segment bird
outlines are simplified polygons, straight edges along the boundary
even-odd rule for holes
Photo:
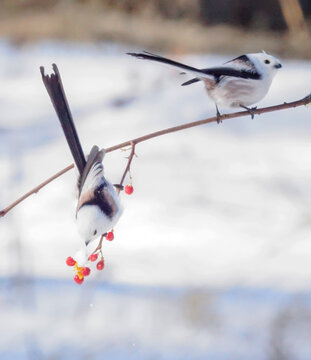
[[[103,158],[105,154],[105,150],[101,150],[94,144],[87,158],[85,157],[74,123],[64,90],[60,74],[57,66],[53,63],[52,67],[54,72],[50,75],[45,75],[45,71],[43,66],[40,67],[43,82],[49,95],[61,125],[78,171],[77,192],[77,203],[75,215],[78,231],[84,242],[84,247],[76,254],[75,259],[81,266],[87,261],[89,255],[95,248],[97,244],[94,240],[100,236],[105,234],[115,226],[119,219],[123,210],[120,203],[119,197],[115,188],[104,176]]]
[[[217,67],[204,68],[200,69],[175,61],[159,55],[144,51],[139,53],[129,52],[128,55],[141,59],[153,61],[170,65],[183,70],[182,74],[188,73],[195,76],[195,77],[183,83],[182,86],[186,86],[195,83],[199,81],[203,81],[208,95],[214,102],[216,106],[217,123],[220,123],[220,116],[219,107],[242,108],[246,109],[251,114],[252,120],[254,117],[254,112],[258,107],[249,108],[250,106],[260,101],[267,93],[274,77],[282,65],[277,58],[262,51],[261,53],[253,53],[241,55]]]

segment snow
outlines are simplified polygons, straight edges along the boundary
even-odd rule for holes
[[[310,108],[302,107],[258,116],[253,121],[248,117],[207,125],[160,137],[138,145],[132,168],[134,195],[122,195],[124,212],[115,230],[115,240],[104,244],[105,270],[79,288],[72,281],[72,272],[64,264],[64,259],[78,250],[80,243],[74,221],[75,173],[70,171],[25,201],[0,220],[0,275],[3,280],[0,312],[2,321],[0,351],[8,358],[18,359],[53,356],[59,359],[83,358],[136,359],[154,358],[159,359],[237,359],[269,359],[269,343],[283,334],[274,323],[297,307],[305,316],[296,315],[298,327],[306,326],[303,321],[310,313],[311,244],[309,240],[311,228]],[[50,72],[53,61],[58,65],[80,138],[86,153],[95,144],[106,147],[164,128],[214,115],[214,104],[206,97],[202,84],[180,87],[186,77],[167,67],[130,58],[125,53],[136,49],[108,44],[81,44],[49,42],[15,48],[2,40],[0,47],[0,209],[34,186],[72,162],[71,156],[55,114],[41,80],[39,66],[43,65]],[[299,99],[310,93],[311,62],[287,60],[274,81],[269,93],[259,106],[266,106]],[[124,152],[107,153],[104,164],[107,177],[113,183],[119,182],[126,163]],[[193,54],[179,59],[191,64],[204,67],[226,61],[225,57]],[[310,359],[310,346],[303,341],[296,351],[300,359]],[[88,339],[83,345],[80,337]]]

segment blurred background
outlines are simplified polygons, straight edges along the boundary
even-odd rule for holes
[[[140,144],[132,166],[134,192],[132,196],[121,195],[125,211],[115,231],[115,241],[104,243],[105,269],[99,273],[93,265],[91,276],[79,287],[73,280],[74,272],[64,264],[66,257],[74,255],[81,245],[74,221],[76,174],[71,170],[19,205],[0,220],[0,359],[100,359],[187,360],[191,359],[286,360],[311,359],[311,186],[311,138],[310,107],[300,108],[226,121],[219,125],[212,124],[165,136]],[[84,150],[88,152],[93,144],[106,147],[164,128],[213,116],[216,110],[200,83],[187,87],[179,86],[186,78],[174,69],[128,57],[125,52],[147,50],[157,52],[194,66],[205,67],[217,65],[245,53],[265,51],[279,57],[284,66],[277,75],[268,94],[258,105],[266,106],[300,99],[311,92],[311,44],[310,37],[311,3],[306,0],[217,0],[147,0],[0,0],[0,190],[0,209],[4,208],[21,195],[73,161],[40,76],[39,66],[43,65],[49,73],[53,62],[58,65]],[[108,153],[105,159],[106,176],[113,183],[119,182],[126,163],[126,151]]]

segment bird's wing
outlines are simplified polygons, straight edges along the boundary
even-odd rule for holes
[[[103,172],[104,170],[102,162],[104,155],[104,150],[99,150],[98,146],[93,146],[89,155],[87,159],[85,167],[81,176],[79,179],[78,184],[79,195],[93,189],[103,181]]]
[[[258,73],[258,72],[255,65],[248,55],[242,55],[226,62],[225,65],[228,64],[228,65],[240,70],[242,69],[254,74]]]
[[[104,154],[104,150],[99,150],[98,146],[93,146],[87,161],[84,172],[80,180],[79,187],[79,196],[76,213],[85,205],[97,205],[105,215],[111,218],[115,216],[120,209],[118,197],[113,186],[104,178],[104,168],[102,162]]]
[[[212,68],[200,69],[201,72],[206,74],[208,75],[212,75],[215,79],[217,81],[223,76],[227,76],[239,78],[250,79],[259,80],[261,77],[261,75],[248,70],[222,66],[223,67],[216,67]],[[181,84],[183,86],[189,85],[198,81],[203,80],[201,75],[201,77],[197,77],[189,80]]]
[[[222,66],[220,67],[216,67],[199,70],[203,73],[208,75],[212,75],[217,78],[221,76],[228,76],[247,79],[252,79],[259,80],[261,76],[257,72],[253,72],[245,69],[237,69],[232,67],[226,66]]]

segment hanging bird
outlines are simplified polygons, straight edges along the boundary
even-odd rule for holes
[[[87,247],[76,254],[75,259],[81,267],[86,262],[89,254],[94,250],[98,243],[93,240],[106,233],[115,226],[121,215],[122,211],[118,195],[113,185],[105,178],[104,174],[103,159],[105,154],[104,150],[100,150],[96,145],[93,146],[89,155],[86,160],[79,140],[63,87],[60,75],[57,66],[52,64],[54,72],[50,75],[45,75],[44,67],[40,67],[42,79],[49,95],[61,125],[78,171],[78,196],[76,212],[76,219],[78,230]]]

